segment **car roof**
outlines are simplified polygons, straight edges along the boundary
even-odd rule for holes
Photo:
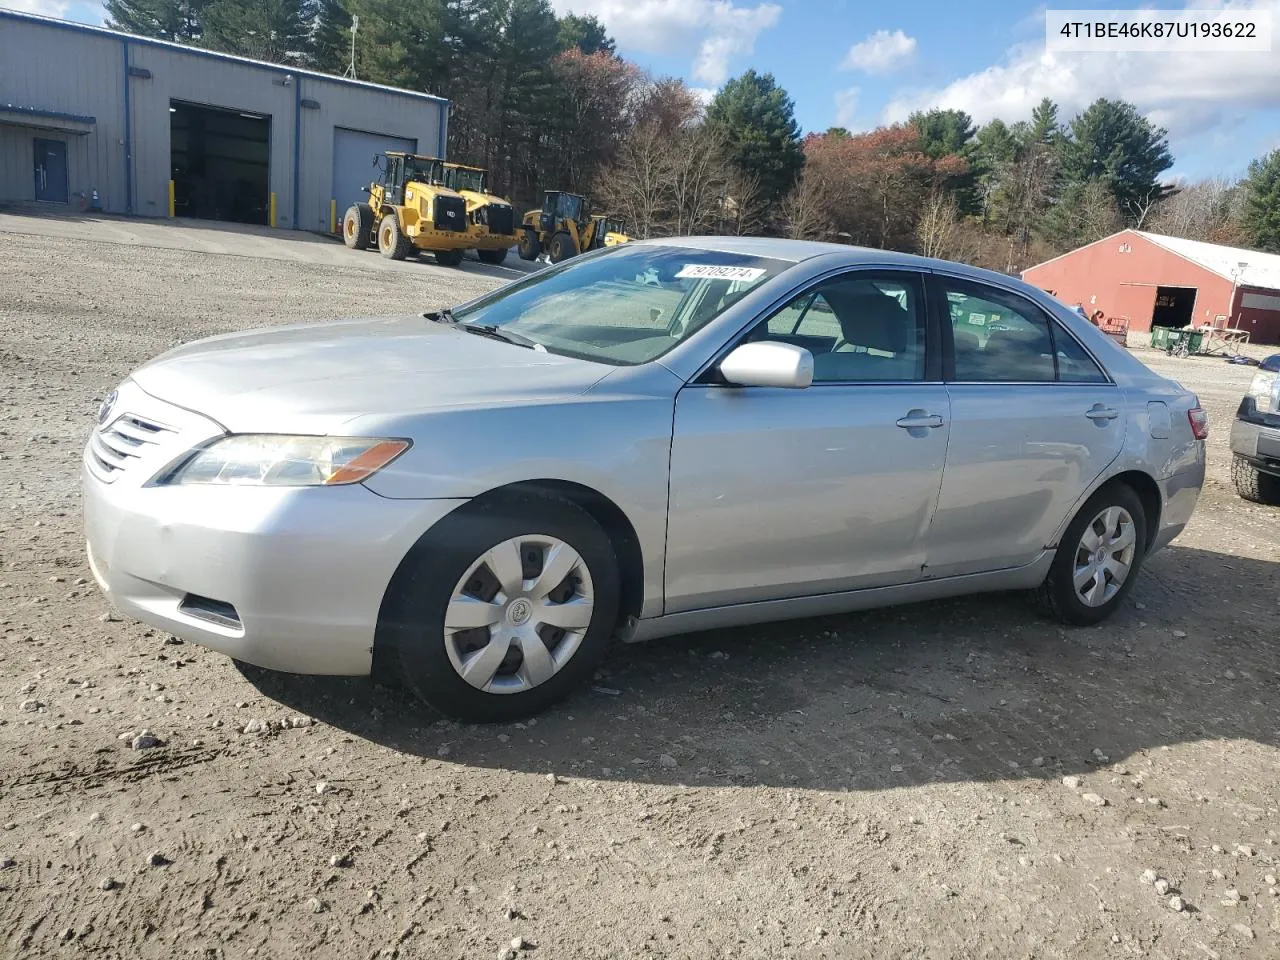
[[[820,256],[838,256],[849,266],[869,264],[910,267],[918,269],[941,269],[963,273],[977,279],[995,280],[1005,284],[1014,283],[1021,288],[1026,286],[1017,275],[1008,275],[956,262],[881,249],[827,242],[758,237],[694,236],[651,239],[637,242],[654,245],[665,245],[755,256],[797,263]]]

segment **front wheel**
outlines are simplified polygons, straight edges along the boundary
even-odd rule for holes
[[[549,248],[549,259],[551,263],[558,263],[576,254],[572,238],[567,232],[559,232],[553,237]]]
[[[481,262],[490,265],[501,265],[506,259],[508,252],[508,247],[494,250],[477,250],[477,256]]]
[[[390,586],[379,627],[397,658],[405,682],[422,700],[449,716],[471,722],[509,721],[540,712],[586,681],[605,654],[617,621],[620,591],[618,565],[609,537],[585,511],[568,501],[550,497],[514,496],[473,502],[445,519],[414,547]]]
[[[1048,575],[1037,592],[1037,599],[1047,612],[1066,623],[1083,626],[1097,623],[1114,613],[1132,587],[1145,555],[1147,539],[1147,522],[1142,502],[1132,488],[1121,482],[1102,488],[1089,499],[1067,528],[1061,540]]]
[[[535,260],[541,252],[541,244],[538,236],[532,228],[525,228],[521,230],[518,242],[518,254],[520,258],[529,261]]]
[[[1280,477],[1261,472],[1251,463],[1243,457],[1233,455],[1231,470],[1232,481],[1239,496],[1248,501],[1270,506],[1280,506]]]
[[[383,257],[394,260],[404,260],[412,249],[412,241],[402,231],[397,214],[392,212],[383,217],[379,226],[378,237],[378,248]]]
[[[463,259],[463,250],[442,250],[434,252],[434,257],[438,265],[452,267],[460,265]]]

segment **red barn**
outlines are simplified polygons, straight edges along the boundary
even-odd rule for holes
[[[1125,230],[1023,271],[1022,279],[1052,293],[1067,305],[1081,304],[1090,316],[1101,309],[1108,318],[1127,318],[1131,332],[1149,331],[1153,327],[1215,326],[1247,330],[1251,343],[1280,344],[1280,256],[1133,230]]]

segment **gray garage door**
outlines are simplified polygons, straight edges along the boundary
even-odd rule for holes
[[[378,179],[380,175],[373,159],[380,153],[388,151],[416,152],[418,141],[336,127],[334,133],[332,195],[336,201],[337,215],[339,221],[348,206],[366,197],[361,188]]]

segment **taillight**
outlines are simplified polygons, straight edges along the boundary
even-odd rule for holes
[[[1209,428],[1208,413],[1198,405],[1188,410],[1188,418],[1191,430],[1196,440],[1207,440],[1209,433]]]

